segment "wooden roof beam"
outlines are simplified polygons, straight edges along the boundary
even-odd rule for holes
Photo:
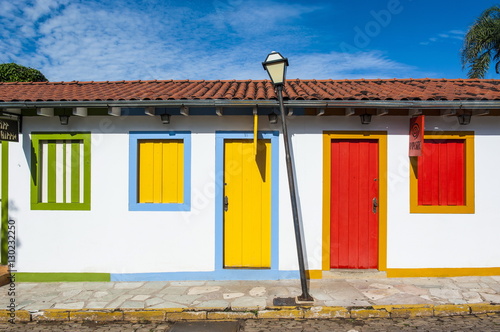
[[[446,116],[452,116],[457,115],[457,110],[453,109],[448,109],[444,110],[441,110],[441,115]]]
[[[115,116],[121,116],[121,107],[120,107],[112,106],[114,107],[109,107],[108,110],[108,115]]]
[[[417,108],[415,109],[409,109],[409,115],[411,116],[415,116],[422,115],[423,113],[422,109]]]
[[[149,106],[145,108],[145,114],[149,116],[155,116],[155,109],[157,109],[153,106]]]
[[[41,116],[45,116],[49,117],[54,116],[54,108],[47,108],[41,107],[43,108],[37,108],[37,115]]]
[[[384,108],[380,108],[382,109],[377,109],[376,111],[376,115],[379,116],[383,116],[388,114],[388,109]]]
[[[75,107],[74,109],[73,107],[72,114],[75,116],[86,117],[88,114],[88,108],[84,107]]]
[[[477,116],[483,116],[488,115],[490,114],[490,110],[473,110],[472,113],[472,115]]]
[[[189,108],[187,106],[183,105],[182,105],[180,109],[180,114],[185,116],[189,116]]]

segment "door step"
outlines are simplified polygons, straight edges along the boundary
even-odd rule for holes
[[[374,269],[333,269],[329,271],[323,271],[322,276],[323,279],[380,279],[387,278],[387,274],[385,271],[381,271]]]

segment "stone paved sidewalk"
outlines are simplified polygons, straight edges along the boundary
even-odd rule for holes
[[[143,282],[88,282],[46,283],[16,283],[15,288],[15,296],[8,296],[9,286],[0,287],[0,307],[6,309],[13,297],[18,310],[32,311],[50,309],[138,309],[173,308],[199,310],[262,310],[273,306],[273,299],[277,297],[295,297],[301,293],[299,280],[281,280],[277,281],[187,281]],[[483,277],[421,278],[342,279],[310,280],[310,293],[315,298],[314,306],[339,307],[390,305],[436,305],[449,304],[500,303],[500,276]]]

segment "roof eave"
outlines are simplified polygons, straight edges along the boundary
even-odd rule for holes
[[[20,101],[0,102],[0,108],[25,108],[48,107],[61,107],[65,108],[78,107],[100,108],[105,107],[145,107],[149,106],[164,107],[179,107],[183,105],[190,107],[247,107],[251,106],[270,107],[278,107],[278,100],[240,100],[218,99],[187,99],[185,100],[130,100],[96,101]],[[363,108],[426,109],[455,109],[459,108],[470,109],[500,109],[500,100],[429,100],[425,101],[417,100],[287,100],[283,102],[286,107],[325,108],[344,108],[348,107]]]

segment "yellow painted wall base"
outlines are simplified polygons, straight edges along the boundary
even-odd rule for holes
[[[322,279],[322,270],[306,270],[306,275],[307,279]]]
[[[470,276],[485,276],[500,275],[500,267],[495,267],[493,268],[439,268],[405,269],[393,269],[389,268],[386,270],[388,278],[413,277],[447,277]]]

